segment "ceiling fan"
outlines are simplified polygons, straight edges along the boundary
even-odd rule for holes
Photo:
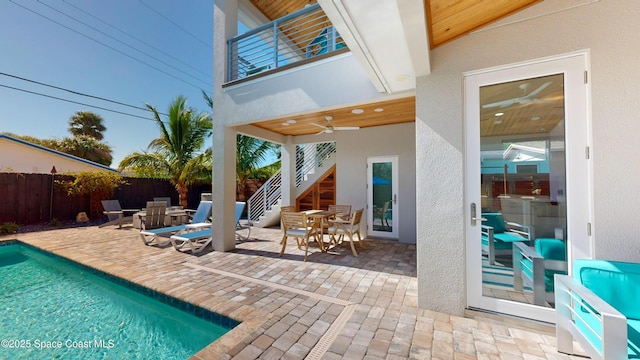
[[[333,116],[325,116],[325,120],[327,121],[327,125],[322,125],[314,123],[310,124],[313,125],[323,129],[315,135],[319,135],[323,133],[327,133],[329,134],[335,132],[333,131],[350,130],[357,130],[361,128],[359,127],[344,127],[346,126],[341,127],[339,126],[335,127],[331,124],[331,120],[333,120]]]
[[[505,100],[483,105],[482,107],[483,109],[492,108],[496,107],[503,108],[516,104],[527,104],[535,102],[536,103],[551,103],[552,101],[536,98],[534,97],[553,82],[549,81],[543,84],[539,87],[527,95],[526,92],[529,86],[529,83],[526,83],[519,85],[519,88],[523,90],[524,95],[523,96]]]

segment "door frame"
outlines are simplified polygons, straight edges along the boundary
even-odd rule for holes
[[[373,156],[367,157],[367,235],[373,237],[396,239],[399,239],[398,230],[398,179],[399,175],[398,166],[398,155],[388,155],[384,156]],[[373,168],[372,163],[391,162],[392,164],[392,190],[391,223],[392,231],[390,232],[374,230],[373,225],[374,218],[373,217]]]
[[[482,268],[480,233],[480,221],[475,221],[471,218],[480,218],[481,199],[478,181],[481,175],[480,162],[479,90],[482,86],[562,73],[565,80],[565,139],[567,214],[567,239],[569,274],[573,260],[579,258],[592,258],[593,250],[590,228],[593,211],[592,174],[590,161],[586,155],[591,144],[590,127],[590,84],[586,80],[589,73],[589,51],[585,50],[576,52],[481,70],[464,73],[465,195],[465,212],[467,299],[467,307],[523,317],[555,324],[555,309],[483,296],[482,291],[482,271],[477,271]],[[472,214],[472,206],[475,202],[477,212]]]

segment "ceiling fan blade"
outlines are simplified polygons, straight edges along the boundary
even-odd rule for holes
[[[328,129],[326,128],[328,127],[324,126],[314,123],[309,123],[312,125],[319,127],[323,129]]]
[[[334,127],[334,130],[358,130],[361,128],[359,127]]]
[[[553,82],[549,81],[548,81],[526,96],[529,97],[533,97],[550,85]]]
[[[323,130],[315,134],[313,135],[317,135],[315,136],[323,134],[327,131],[325,130]]]
[[[489,108],[498,107],[503,108],[512,105],[517,102],[518,98],[513,98],[515,99],[510,99],[496,102],[488,104],[483,105],[482,108],[485,109]]]

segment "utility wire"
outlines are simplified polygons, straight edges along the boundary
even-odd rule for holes
[[[77,19],[72,16],[65,13],[49,5],[44,3],[40,0],[36,0],[41,4],[56,12],[73,20],[113,40],[131,49],[149,57],[173,69],[198,81],[201,81],[204,85],[210,86],[210,84],[186,72],[179,68],[157,58],[135,47],[112,36],[82,21]]]
[[[120,111],[97,106],[75,101],[53,96],[45,94],[27,90],[14,87],[2,84],[0,84],[0,87],[2,87],[14,90],[32,94],[45,97],[67,102],[81,105],[99,109],[120,114],[133,117],[155,122],[156,120],[154,119],[132,114]]]
[[[83,96],[100,100],[112,103],[145,111],[152,112],[150,109],[128,104],[113,100],[88,94],[83,93],[68,89],[48,84],[25,78],[14,75],[8,74],[0,71],[0,75],[1,75],[36,84],[64,91],[77,95]],[[157,112],[162,115],[169,116],[169,115],[165,113]]]
[[[140,42],[166,56],[171,58],[176,61],[206,76],[211,76],[211,74],[206,73],[200,70],[181,60],[167,52],[129,33],[102,19],[75,5],[68,2],[68,0],[63,0],[63,2],[81,12],[104,24],[137,41]]]
[[[192,86],[200,90],[202,88],[188,81],[173,75],[159,68],[145,62],[135,57],[125,53],[120,50],[91,37],[80,32],[35,11],[22,5],[15,2],[15,0],[8,0],[12,3],[26,10],[44,18],[63,27],[80,35],[86,38],[98,43],[119,53],[144,65],[148,66],[173,78],[177,80]]]
[[[155,13],[181,30],[195,39],[209,48],[213,50],[213,46],[209,44],[190,32],[180,25],[176,23],[144,2],[143,0],[139,0],[140,3]]]

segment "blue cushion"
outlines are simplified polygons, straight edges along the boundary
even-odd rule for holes
[[[506,227],[505,224],[504,219],[501,213],[482,213],[482,217],[486,219],[482,223],[482,225],[491,226],[494,230],[494,234],[502,233],[506,231]]]
[[[527,241],[528,239],[516,233],[512,233],[504,232],[505,233],[494,234],[494,239],[497,240],[504,242],[510,242],[508,243],[514,242],[518,242]]]
[[[588,259],[579,259],[574,262],[574,276],[576,280],[592,291],[599,297],[609,304],[628,318],[635,320],[640,320],[640,306],[638,306],[638,299],[640,299],[640,264],[623,262]]]
[[[602,343],[589,328],[594,329],[599,336],[601,336],[601,329],[597,318],[583,308],[576,308],[576,317],[575,322],[576,326],[592,345],[597,349],[599,353],[602,353]],[[640,359],[640,320],[627,320],[627,328],[628,338],[627,342],[629,359]]]
[[[566,245],[564,241],[558,239],[546,238],[540,238],[535,240],[535,248],[536,252],[546,260],[551,260],[566,261],[566,256],[567,252]]]
[[[512,245],[511,242],[498,241],[494,239],[494,248],[497,250],[503,250],[512,249]],[[482,245],[488,247],[488,240],[486,236],[482,236]]]

